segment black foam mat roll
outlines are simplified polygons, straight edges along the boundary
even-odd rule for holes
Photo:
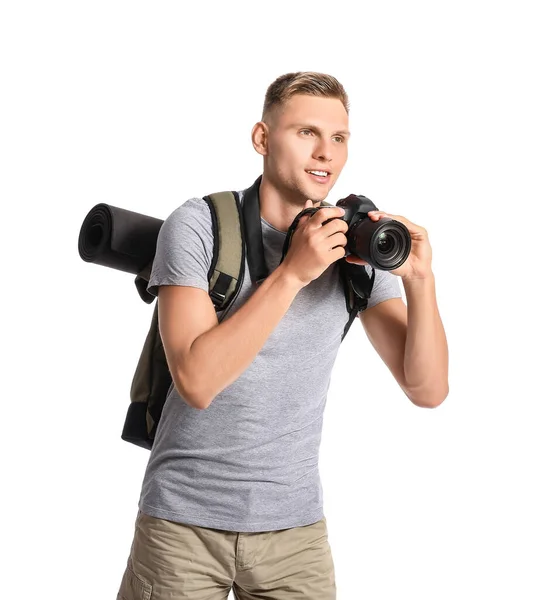
[[[156,250],[157,237],[163,220],[103,203],[99,203],[90,210],[82,223],[78,239],[78,250],[81,257],[84,261],[134,274],[138,274],[153,260]]]

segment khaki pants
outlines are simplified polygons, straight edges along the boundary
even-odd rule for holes
[[[231,589],[236,600],[336,600],[335,574],[325,518],[310,525],[274,531],[249,533],[234,532],[183,524],[152,517],[138,510],[133,543],[116,600],[226,600]]]

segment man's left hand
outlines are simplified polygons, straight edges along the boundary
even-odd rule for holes
[[[382,211],[370,211],[366,214],[374,221],[378,221],[381,218],[387,217],[401,222],[406,226],[410,234],[412,242],[411,250],[407,260],[398,268],[389,272],[404,279],[424,279],[430,276],[432,272],[431,264],[432,254],[432,250],[429,242],[427,230],[413,223],[407,219],[401,216],[389,214]],[[365,265],[370,264],[356,256],[351,254],[344,259],[351,264]]]

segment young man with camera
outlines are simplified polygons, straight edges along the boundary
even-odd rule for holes
[[[216,311],[209,296],[207,275],[212,258],[213,233],[210,209],[201,198],[191,198],[167,217],[160,230],[148,290],[158,297],[160,333],[174,384],[169,392],[144,477],[131,551],[118,595],[121,600],[148,598],[224,599],[232,588],[236,600],[260,598],[329,600],[336,598],[335,574],[324,513],[318,459],[323,416],[330,376],[348,316],[337,260],[366,266],[368,262],[346,252],[348,226],[339,207],[324,207],[300,219],[284,259],[280,262],[287,231],[301,210],[320,207],[337,180],[348,157],[348,98],[340,82],[327,74],[303,72],[280,76],[267,90],[262,118],[252,129],[252,144],[263,159],[263,172],[258,191],[264,254],[269,275],[256,287],[248,270],[235,302],[222,314]],[[375,222],[387,216],[407,227],[412,243],[409,258],[394,271],[377,271],[372,293],[360,319],[369,339],[408,398],[419,407],[437,407],[448,394],[448,348],[437,306],[428,232],[401,216],[375,211],[367,215]],[[409,306],[403,302],[398,277],[402,278]]]

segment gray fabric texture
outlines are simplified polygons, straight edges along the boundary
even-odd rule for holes
[[[171,385],[144,475],[139,502],[139,509],[152,516],[203,527],[244,532],[271,531],[312,524],[324,517],[323,492],[318,465],[324,411],[331,373],[349,315],[337,263],[333,263],[322,275],[301,290],[254,360],[240,377],[215,397],[209,407],[203,410],[191,408]],[[210,209],[202,198],[190,198],[169,215],[160,229],[148,290],[157,297],[159,285],[193,286],[208,291],[207,275],[214,250]],[[286,234],[262,219],[263,242],[268,270],[272,272],[279,264]],[[369,308],[388,298],[402,298],[398,276],[377,270]],[[226,313],[216,312],[220,322],[239,310],[255,291],[247,268],[240,293]],[[243,202],[243,190],[238,195]]]

